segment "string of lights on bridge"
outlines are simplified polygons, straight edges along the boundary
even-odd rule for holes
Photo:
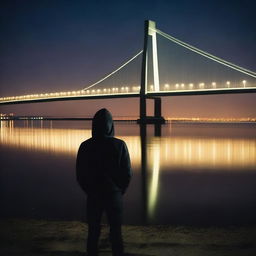
[[[37,99],[53,98],[70,97],[86,96],[109,95],[124,94],[135,93],[139,93],[140,89],[140,86],[124,86],[120,88],[116,87],[99,89],[92,89],[72,91],[61,92],[47,93],[33,94],[17,96],[4,97],[0,97],[0,102],[13,101],[17,101]],[[161,86],[161,91],[167,91],[190,90],[216,90],[225,88],[229,89],[236,88],[247,88],[247,83],[246,79],[241,81],[236,83],[228,81],[220,85],[216,82],[206,83],[202,82],[198,83],[178,83],[172,84],[166,83]],[[155,92],[153,83],[148,87],[148,92]]]

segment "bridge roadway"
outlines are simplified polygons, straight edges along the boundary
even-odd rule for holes
[[[140,92],[119,92],[121,93],[90,94],[90,95],[86,94],[82,95],[80,94],[76,95],[60,96],[56,96],[38,97],[40,96],[33,97],[29,97],[21,99],[12,99],[0,100],[0,105],[18,104],[33,103],[45,102],[60,101],[79,100],[100,99],[123,98],[131,98],[140,97]],[[176,96],[195,95],[225,94],[244,93],[256,93],[256,87],[244,87],[242,88],[228,88],[204,89],[186,90],[158,91],[160,92],[151,91],[147,92],[146,97],[150,98],[153,97]],[[7,98],[13,98],[12,96]]]
[[[33,97],[33,96],[23,99],[18,99],[0,100],[0,105],[20,104],[29,103],[45,102],[58,101],[78,100],[101,99],[124,98],[131,98],[140,97],[140,92],[121,92],[119,93],[92,94],[88,95],[89,94],[80,95],[82,94],[63,96],[56,96],[38,97],[40,96]],[[244,87],[242,88],[226,88],[206,89],[186,90],[158,91],[160,92],[150,91],[145,94],[147,98],[156,97],[173,96],[196,95],[222,94],[246,93],[256,93],[256,87]],[[12,96],[7,98],[13,98]]]

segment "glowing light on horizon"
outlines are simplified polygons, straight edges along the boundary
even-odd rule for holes
[[[205,83],[201,82],[203,83],[199,83],[199,87],[202,88],[205,86]]]
[[[164,85],[165,89],[169,89],[170,85],[167,83]]]

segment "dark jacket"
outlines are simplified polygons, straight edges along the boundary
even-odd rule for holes
[[[92,137],[81,144],[77,155],[76,168],[77,180],[83,190],[89,195],[107,195],[116,193],[120,193],[124,194],[128,186],[132,174],[129,153],[126,145],[124,141],[113,137],[114,135],[114,127],[112,117],[109,111],[105,109],[101,109],[94,116],[92,124]]]

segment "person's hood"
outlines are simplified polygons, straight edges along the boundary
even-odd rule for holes
[[[114,128],[112,116],[110,112],[107,109],[103,108],[96,112],[96,113],[93,118],[92,125],[92,137],[113,137],[114,135]]]

